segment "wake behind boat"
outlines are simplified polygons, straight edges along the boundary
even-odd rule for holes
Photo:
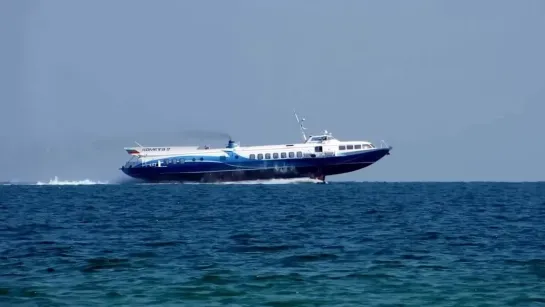
[[[148,147],[140,146],[123,148],[133,157],[120,169],[128,176],[150,182],[163,182],[167,181],[188,182],[220,182],[277,179],[308,178],[318,179],[325,183],[326,176],[356,171],[372,165],[386,155],[390,154],[392,147],[386,146],[382,141],[379,149],[370,142],[366,141],[340,141],[326,131],[322,134],[307,137],[304,131],[303,120],[294,114],[300,126],[304,142],[291,144],[256,146],[241,146],[230,139],[226,147],[222,148],[212,148],[195,146],[183,147]]]

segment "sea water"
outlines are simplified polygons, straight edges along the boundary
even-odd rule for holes
[[[545,183],[351,183],[333,182],[327,186],[310,183],[280,184],[219,184],[115,185],[105,184],[61,185],[58,181],[40,185],[0,185],[0,306],[545,306]]]

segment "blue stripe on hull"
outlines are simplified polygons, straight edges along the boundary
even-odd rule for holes
[[[340,156],[320,158],[306,158],[278,160],[270,160],[228,159],[222,162],[214,161],[204,161],[188,162],[181,164],[169,165],[165,167],[142,167],[122,168],[123,172],[129,176],[151,182],[168,181],[212,182],[275,179],[286,179],[333,175],[359,170],[371,165],[389,153],[390,148],[382,148],[344,156]]]

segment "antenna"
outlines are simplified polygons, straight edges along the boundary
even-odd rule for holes
[[[143,146],[137,142],[135,141],[134,141],[138,146],[143,147],[145,146]]]
[[[294,114],[298,123],[299,123],[300,128],[303,138],[304,142],[305,140],[306,142],[307,138],[305,134],[304,130],[307,130],[306,129],[303,125],[305,118],[301,118],[301,121],[299,118],[297,114],[294,109]]]

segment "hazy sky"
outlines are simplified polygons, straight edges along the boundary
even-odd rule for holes
[[[129,157],[122,149],[134,140],[151,145],[187,144],[172,133],[191,128],[227,132],[244,145],[287,143],[302,139],[292,112],[294,108],[307,119],[308,132],[328,130],[341,140],[385,140],[394,147],[392,155],[361,171],[328,179],[377,181],[545,180],[545,119],[545,2],[541,0],[507,1],[492,0],[470,1],[199,1],[71,0],[40,1],[0,0],[0,138],[3,156],[0,160],[0,180],[47,180],[51,178],[109,180],[123,176],[118,169]],[[155,143],[146,131],[162,135]]]

